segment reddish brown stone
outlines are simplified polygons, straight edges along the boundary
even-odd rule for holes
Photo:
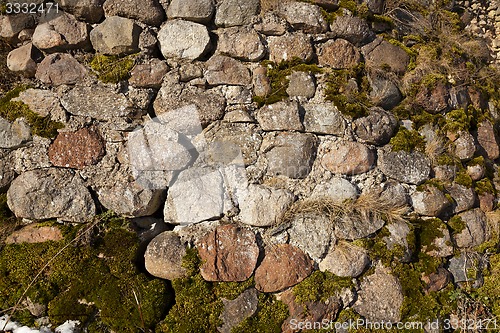
[[[415,98],[415,103],[423,108],[427,111],[433,114],[439,113],[447,109],[448,105],[447,101],[449,94],[448,89],[443,82],[437,82],[435,86],[431,88],[424,85],[418,92]]]
[[[431,273],[427,275],[422,276],[422,281],[426,284],[425,289],[426,292],[438,291],[446,287],[451,280],[451,275],[446,269],[442,268],[438,268],[437,272]]]
[[[278,245],[266,248],[265,256],[261,264],[257,269],[255,273],[255,284],[257,290],[264,292],[276,292],[292,286],[298,283],[310,275],[313,269],[313,263],[306,254],[297,247],[287,244]]]
[[[235,225],[225,225],[218,228],[201,239],[197,245],[198,251],[203,263],[200,269],[202,277],[208,281],[243,281],[249,278],[252,274],[256,266],[259,253],[259,249],[256,243],[255,235],[252,231],[241,228]]]
[[[48,152],[51,163],[55,166],[81,169],[86,166],[95,164],[105,155],[105,147],[102,139],[95,129],[84,128],[74,132],[60,133],[51,145]]]
[[[55,226],[41,226],[33,224],[16,231],[7,237],[5,243],[9,244],[16,243],[38,243],[48,241],[59,241],[63,239],[60,229]]]
[[[479,195],[479,201],[480,209],[484,212],[489,212],[493,211],[494,207],[495,197],[493,194],[489,193],[486,192],[486,193]]]
[[[132,69],[131,74],[129,81],[130,84],[137,87],[148,88],[160,88],[164,75],[168,72],[169,68],[167,64],[163,61],[157,59],[153,59],[150,63],[137,65]]]
[[[363,144],[355,142],[344,142],[346,143],[335,144],[330,147],[330,151],[325,154],[322,159],[322,166],[326,169],[333,173],[350,175],[359,174],[369,171],[374,166],[375,160],[375,156],[372,150],[371,150]]]
[[[319,51],[318,58],[319,64],[325,66],[329,66],[336,69],[340,69],[351,68],[357,65],[361,60],[361,55],[355,46],[346,40],[342,39],[337,39],[335,40],[330,40],[320,46]]]
[[[490,159],[493,160],[497,159],[500,155],[500,149],[498,143],[498,138],[493,126],[490,121],[484,121],[479,124],[478,129],[477,136],[477,140],[479,144],[484,150],[485,155]]]

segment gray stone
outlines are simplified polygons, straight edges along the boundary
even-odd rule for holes
[[[488,228],[486,218],[486,216],[483,211],[478,208],[460,213],[458,216],[463,222],[465,224],[465,228],[461,231],[453,236],[454,241],[457,246],[461,248],[470,248],[479,245],[488,240]]]
[[[106,86],[97,84],[92,86],[76,86],[68,92],[63,95],[61,99],[61,103],[66,110],[70,113],[77,116],[85,116],[94,118],[98,120],[110,120],[116,117],[138,117],[146,112],[135,107],[131,101],[126,98],[123,94],[117,92]]]
[[[448,270],[452,275],[455,283],[466,282],[472,282],[474,286],[477,282],[477,278],[480,278],[481,263],[481,259],[479,254],[475,252],[463,252],[459,255],[454,257],[449,260]]]
[[[320,134],[329,134],[338,136],[342,136],[346,128],[346,122],[342,115],[334,105],[329,103],[305,103],[301,105],[304,110],[304,118],[303,122],[305,131]]]
[[[380,266],[377,266],[374,274],[367,276],[361,280],[360,289],[357,300],[353,307],[355,311],[367,319],[371,321],[399,322],[401,318],[400,312],[404,298],[402,288],[398,278],[391,274],[390,270]]]
[[[182,58],[192,60],[194,60],[204,55],[211,47],[211,43],[207,28],[200,24],[182,20],[172,20],[163,25],[158,34],[158,39],[161,51],[165,58]]]
[[[18,100],[26,104],[31,110],[39,115],[39,116],[44,117],[50,116],[51,119],[65,119],[65,112],[60,104],[59,99],[55,93],[50,90],[34,89],[30,88],[26,90],[19,93],[19,97],[12,100]]]
[[[461,131],[458,133],[459,137],[453,142],[455,147],[454,151],[455,155],[462,161],[468,160],[472,158],[476,152],[476,148],[474,139],[472,135],[467,131]]]
[[[408,239],[411,233],[414,233],[410,228],[408,223],[402,220],[395,220],[385,226],[389,232],[389,236],[382,237],[388,250],[403,249],[404,253],[400,256],[396,258],[402,262],[410,262],[412,257],[413,251],[412,249],[414,244],[409,244]]]
[[[401,182],[418,185],[429,179],[431,170],[430,166],[430,162],[426,156],[419,152],[415,151],[409,153],[404,151],[398,151],[394,152],[381,150],[379,152],[377,165],[383,173],[389,177]]]
[[[2,152],[0,152],[0,191],[5,191],[16,176],[14,171],[13,164],[12,155]]]
[[[384,72],[378,71],[374,71],[368,75],[368,79],[371,87],[370,98],[374,104],[383,108],[389,110],[397,106],[402,99],[402,95],[397,86],[395,82],[387,77]]]
[[[49,139],[40,137],[35,135],[29,145],[24,146],[13,151],[13,159],[14,171],[18,174],[31,170],[37,169],[46,168],[50,167],[51,165],[48,155],[48,150],[51,140]]]
[[[295,32],[291,33],[288,33],[282,36],[274,36],[268,37],[268,43],[270,60],[276,63],[278,63],[284,60],[290,60],[295,57],[300,59],[305,62],[309,62],[314,56],[314,51],[311,42],[310,37],[301,32]]]
[[[347,69],[352,68],[360,63],[361,59],[361,55],[357,48],[353,44],[348,41],[344,39],[339,38],[334,40],[329,40],[319,46],[318,51],[318,61],[321,66],[327,66],[331,67],[335,69]]]
[[[239,216],[240,220],[243,224],[262,227],[275,225],[281,218],[286,209],[291,205],[294,200],[294,195],[287,190],[281,189],[275,189],[262,185],[258,185],[250,184],[246,190],[241,193],[238,197],[240,212]]]
[[[95,215],[95,205],[90,193],[85,186],[80,176],[69,170],[65,169],[47,168],[49,169],[39,169],[25,172],[19,175],[12,183],[7,193],[7,202],[10,209],[17,217],[38,220],[51,219],[55,218],[71,222],[86,222]]]
[[[206,62],[207,68],[205,73],[205,77],[209,85],[246,85],[251,83],[251,77],[249,69],[239,61],[229,57],[220,55],[215,55]]]
[[[323,257],[331,243],[332,237],[332,231],[328,216],[312,213],[302,213],[302,214],[295,216],[291,222],[291,226],[288,230],[289,238],[289,243],[299,248],[309,255],[313,259],[317,260]]]
[[[354,125],[355,133],[363,142],[376,145],[383,145],[388,143],[398,125],[397,120],[392,113],[385,111],[379,107],[370,108],[370,112],[368,116],[359,118],[354,121]]]
[[[81,82],[86,77],[88,72],[87,69],[69,54],[60,53],[56,53],[48,56],[39,64],[35,76],[39,80],[48,85],[52,85],[56,86],[65,84],[66,85],[72,85]]]
[[[285,132],[266,136],[263,141],[261,151],[264,152],[267,160],[267,174],[273,176],[283,175],[292,178],[305,178],[311,170],[315,157],[318,141],[314,135],[308,134],[289,132]]]
[[[18,118],[12,123],[7,120],[3,118],[0,118],[0,148],[16,148],[31,140],[31,128],[27,123],[24,118]]]
[[[195,167],[182,171],[179,175],[174,184],[170,186],[164,210],[164,217],[166,222],[176,224],[188,224],[195,223],[220,217],[232,209],[233,207],[223,176],[220,171],[207,168],[199,168]]]
[[[259,34],[253,29],[249,27],[230,27],[232,28],[221,29],[216,33],[218,34],[217,51],[223,54],[226,54],[232,57],[246,61],[258,61],[262,59],[266,53],[266,49]]]
[[[77,19],[85,21],[89,23],[98,23],[101,19],[103,17],[104,13],[102,6],[104,0],[60,0],[59,3],[61,7],[65,11],[74,15]]]
[[[18,14],[16,15],[4,15],[0,16],[0,37],[9,40],[14,41],[20,32],[25,29],[29,29],[34,27],[34,17],[30,15],[26,14]]]
[[[256,118],[260,125],[264,131],[283,130],[303,130],[303,126],[300,120],[299,109],[298,103],[294,101],[289,102],[281,101],[276,103],[263,106],[257,113]]]
[[[421,226],[422,230],[431,229],[427,232],[432,233],[433,238],[424,240],[428,243],[424,244],[421,244],[422,248],[422,252],[434,257],[446,257],[452,255],[454,250],[452,244],[450,234],[446,225],[438,219],[432,219],[429,221],[424,221]],[[423,240],[423,237],[420,238]]]
[[[107,17],[107,18],[90,32],[90,38],[92,45],[96,51],[103,54],[118,55],[131,54],[139,51],[139,38],[141,31],[141,29],[133,20],[116,16]]]
[[[46,52],[52,52],[69,50],[74,49],[82,49],[89,50],[90,48],[89,32],[90,28],[88,24],[78,21],[73,15],[65,13],[61,11],[61,12],[54,14],[48,14],[42,17],[33,34],[32,41],[34,46]]]
[[[115,16],[119,16],[137,20],[152,26],[158,26],[165,20],[165,14],[162,8],[156,0],[105,0],[103,7],[106,17]]]
[[[241,322],[247,318],[252,316],[257,312],[258,304],[258,292],[255,288],[251,288],[246,290],[233,300],[229,300],[222,298],[222,301],[224,305],[224,309],[220,316],[223,323],[224,324],[216,329],[222,333],[231,333],[232,328],[238,326]]]
[[[414,209],[416,213],[427,216],[431,216],[435,217],[440,216],[451,206],[451,203],[445,195],[440,190],[433,186],[426,186],[423,191],[415,191],[411,196],[412,204]]]
[[[352,183],[347,180],[342,178],[337,178],[335,177],[325,183],[321,183],[317,184],[311,194],[311,198],[326,198],[335,202],[340,203],[344,202],[346,200],[355,200],[358,196],[358,192],[356,188]]]
[[[401,48],[386,41],[381,38],[377,38],[377,39],[361,48],[361,50],[365,58],[367,68],[382,68],[388,65],[392,72],[399,74],[403,74],[406,72],[410,59],[408,54]]]
[[[465,186],[455,183],[451,183],[453,184],[445,186],[446,191],[450,194],[454,201],[455,205],[453,211],[455,213],[459,213],[473,208],[477,200],[477,196],[474,190]]]
[[[265,35],[273,36],[277,36],[285,34],[287,30],[287,24],[286,20],[280,17],[273,11],[269,11],[264,13],[261,17],[261,22],[257,23],[254,27],[257,31]]]
[[[286,91],[289,96],[294,97],[296,96],[308,98],[312,98],[315,94],[316,90],[316,86],[314,77],[312,74],[300,71],[297,71],[292,73],[289,77],[289,85]]]
[[[9,70],[15,72],[19,72],[28,77],[34,77],[37,69],[37,65],[34,59],[36,56],[37,50],[33,46],[31,42],[25,45],[13,50],[8,54],[7,59],[7,66]]]
[[[370,29],[366,21],[360,18],[352,16],[346,15],[338,15],[335,19],[330,25],[330,29],[335,37],[344,39],[357,46],[363,45],[371,41],[375,36],[375,35]]]
[[[217,26],[227,27],[236,26],[240,26],[249,24],[254,16],[258,14],[260,4],[260,0],[222,0],[219,5],[216,11],[215,22]]]
[[[146,270],[152,275],[164,279],[171,280],[184,277],[187,274],[186,270],[182,265],[183,258],[186,253],[186,247],[176,233],[172,231],[165,231],[154,238],[148,245],[144,255]]]
[[[334,233],[337,238],[348,240],[354,240],[366,237],[378,231],[384,226],[385,222],[380,217],[369,214],[363,214],[358,211],[346,214],[335,219],[334,224]]]
[[[267,75],[267,69],[264,67],[259,66],[253,70],[253,77],[252,79],[253,91],[256,96],[262,97],[266,97],[270,94],[272,90],[271,87],[270,80]]]
[[[321,164],[325,169],[335,174],[353,175],[367,172],[375,165],[375,155],[373,151],[360,142],[341,142],[333,144],[328,147],[328,151],[323,154]]]
[[[345,241],[341,241],[333,247],[319,264],[319,269],[322,271],[328,271],[338,276],[347,277],[356,277],[363,273],[363,272],[370,262],[367,252],[364,248],[357,246]]]
[[[323,16],[320,7],[309,3],[292,1],[292,2],[280,3],[278,10],[279,15],[283,16],[290,24],[294,30],[301,30],[307,33],[315,34],[327,31],[328,25]]]
[[[169,5],[167,12],[167,16],[172,19],[177,19],[177,18],[195,22],[205,24],[209,23],[214,13],[215,9],[214,0],[192,0],[188,1],[178,0],[172,0]]]

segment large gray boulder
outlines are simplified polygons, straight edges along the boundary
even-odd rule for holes
[[[106,17],[115,16],[119,16],[137,20],[152,26],[159,26],[165,18],[165,14],[161,5],[155,0],[107,0],[104,2],[103,9]]]
[[[139,37],[142,29],[131,19],[114,16],[108,17],[90,32],[90,39],[95,50],[100,53],[105,54],[116,55],[131,54],[139,51]]]
[[[215,23],[217,26],[226,27],[247,25],[247,24],[251,23],[253,17],[258,14],[260,5],[260,0],[222,0],[219,5],[217,9],[215,19]]]
[[[182,58],[192,60],[199,58],[205,54],[211,47],[210,37],[207,29],[204,25],[188,21],[180,20],[172,20],[163,25],[157,36],[161,51],[165,58]]]
[[[418,185],[429,179],[431,170],[429,159],[423,154],[417,151],[408,152],[404,151],[396,151],[380,150],[377,164],[383,173],[389,177],[401,182]]]
[[[47,168],[49,169],[39,169],[25,172],[18,176],[12,183],[7,193],[7,202],[9,207],[17,217],[37,220],[52,219],[57,218],[65,221],[76,222],[87,222],[95,213],[95,205],[90,193],[79,176],[71,170],[65,169]]]
[[[205,24],[209,23],[214,13],[215,9],[215,5],[213,0],[192,0],[188,1],[182,0],[172,0],[168,7],[167,14],[168,18],[173,19],[177,19],[177,18],[195,22]]]
[[[316,34],[327,31],[328,25],[323,16],[320,7],[309,3],[292,1],[292,2],[281,3],[278,10],[279,15],[283,16],[295,30],[302,30],[306,33]]]

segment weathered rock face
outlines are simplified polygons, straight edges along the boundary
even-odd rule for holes
[[[458,216],[462,221],[465,225],[463,230],[453,236],[454,241],[457,246],[461,248],[468,248],[472,247],[477,246],[486,241],[488,237],[488,231],[487,226],[486,217],[483,211],[479,209],[474,209],[458,214]]]
[[[472,189],[456,183],[454,183],[445,187],[447,192],[450,194],[454,201],[455,205],[453,209],[454,213],[459,213],[473,208],[477,200],[476,192]]]
[[[165,15],[163,9],[156,0],[140,0],[142,1],[134,0],[121,1],[115,0],[107,0],[104,2],[103,9],[106,17],[115,16],[119,16],[137,20],[149,25],[158,26],[163,22]]]
[[[357,65],[361,60],[361,55],[357,48],[352,44],[348,41],[344,39],[339,38],[334,40],[329,40],[320,46],[318,52],[318,60],[320,65],[325,66],[330,66],[335,69],[346,69],[351,68]]]
[[[30,15],[21,13],[16,15],[3,15],[0,19],[0,37],[9,40],[14,41],[22,30],[27,29],[33,28],[34,24],[34,17]]]
[[[382,145],[388,143],[398,125],[397,120],[392,113],[385,111],[380,108],[375,107],[370,109],[370,113],[368,116],[359,118],[354,121],[355,134],[364,142],[376,145]]]
[[[356,188],[352,183],[345,179],[341,178],[333,178],[329,181],[324,183],[317,184],[311,194],[311,198],[318,198],[325,197],[335,202],[341,203],[342,202],[349,199],[356,199],[358,195]]]
[[[96,23],[100,21],[104,13],[102,6],[104,0],[61,0],[59,3],[63,9],[67,12],[72,14],[78,19],[87,21],[89,23]]]
[[[331,242],[332,236],[331,224],[327,216],[320,214],[309,213],[311,214],[302,214],[295,217],[291,223],[291,227],[288,230],[290,244],[296,246],[305,252],[312,258],[316,260],[323,257]]]
[[[0,118],[0,148],[15,148],[20,146],[31,139],[31,131],[30,127],[23,118],[18,118],[12,123],[6,120],[7,119]]]
[[[476,277],[469,273],[472,272],[479,272],[481,265],[481,260],[480,255],[476,252],[463,252],[458,255],[454,257],[449,260],[448,271],[452,274],[454,283],[464,282],[468,282],[472,283],[476,286]]]
[[[39,64],[35,76],[39,80],[46,84],[56,86],[65,84],[66,85],[72,85],[81,82],[88,73],[87,69],[69,54],[60,53],[56,53],[48,56]]]
[[[90,32],[90,39],[95,50],[100,53],[114,55],[132,54],[139,51],[139,38],[141,31],[141,29],[133,20],[116,16],[107,17],[107,18]]]
[[[361,280],[361,285],[357,300],[353,307],[355,311],[364,317],[372,321],[382,321],[398,322],[401,318],[400,310],[403,303],[403,296],[401,284],[395,276],[391,275],[388,269],[378,266],[374,274],[368,276]]]
[[[259,34],[255,30],[248,27],[231,27],[217,32],[218,36],[217,51],[223,54],[226,54],[232,57],[246,61],[258,61],[263,58],[266,52],[266,49]]]
[[[347,242],[339,242],[325,257],[320,263],[319,266],[320,270],[325,271],[329,271],[337,276],[352,277],[357,277],[363,272],[369,263],[369,258],[365,249],[351,244]]]
[[[336,17],[334,21],[330,25],[330,29],[335,37],[344,39],[355,45],[360,46],[365,44],[371,41],[375,36],[365,21],[357,17],[345,15],[341,15]]]
[[[154,238],[148,245],[144,257],[146,270],[154,276],[165,279],[171,280],[183,277],[186,273],[186,269],[182,267],[182,260],[186,253],[186,247],[175,232],[171,231],[165,231]]]
[[[36,56],[37,51],[31,42],[25,45],[13,50],[8,54],[7,59],[7,66],[9,70],[15,72],[19,72],[23,74],[28,77],[34,77],[36,72],[37,66],[36,62],[33,60]]]
[[[322,162],[322,166],[327,170],[333,173],[337,174],[352,175],[364,173],[370,170],[374,166],[375,160],[375,156],[372,150],[360,143],[354,142],[345,142],[332,145],[329,147],[329,151],[323,155]]]
[[[314,162],[317,145],[317,138],[310,134],[306,134],[290,132],[284,132],[273,135],[266,136],[263,141],[261,149],[265,154],[267,161],[267,174],[275,176],[282,175],[292,178],[303,178],[308,175]]]
[[[423,237],[422,241],[427,244],[422,244],[422,251],[427,254],[434,257],[445,257],[449,256],[453,254],[453,247],[451,241],[451,237],[446,225],[439,220],[432,220],[423,223],[423,228],[431,228],[433,233],[430,239],[424,239],[429,236]]]
[[[365,59],[367,67],[372,68],[381,68],[385,65],[389,66],[391,71],[398,74],[404,74],[409,63],[409,57],[407,53],[399,47],[392,44],[378,37],[376,40],[366,45],[361,49]]]
[[[270,60],[278,63],[284,60],[290,60],[295,57],[300,59],[305,62],[310,61],[314,55],[314,51],[309,37],[301,32],[296,32],[292,33],[289,33],[282,36],[273,36],[268,38],[268,43]]]
[[[458,134],[459,136],[454,142],[455,149],[454,150],[455,155],[461,160],[463,161],[471,159],[474,155],[476,151],[476,147],[474,138],[469,132],[461,131]]]
[[[392,152],[390,151],[379,151],[378,166],[384,174],[385,174],[389,177],[404,183],[415,184],[421,184],[430,177],[430,162],[422,153],[415,151],[410,153],[403,151]]]
[[[78,21],[73,15],[62,12],[54,14],[48,14],[41,17],[41,24],[37,25],[33,34],[32,41],[34,46],[41,50],[48,52],[63,51],[73,49],[90,49],[89,32],[89,27],[86,23]]]
[[[370,97],[374,104],[388,110],[393,108],[401,102],[402,96],[395,82],[387,77],[387,75],[383,72],[378,71],[374,71],[368,75],[368,79],[371,87]]]
[[[198,58],[205,54],[211,47],[210,37],[207,28],[200,24],[182,20],[175,20],[169,21],[159,30],[158,39],[162,53],[165,58],[183,58],[193,60]]]
[[[220,171],[206,168],[192,168],[181,172],[175,182],[169,189],[164,211],[164,215],[165,221],[176,224],[186,224],[195,223],[219,217],[229,210],[233,207],[223,176]]]
[[[196,245],[201,259],[203,263],[200,268],[201,274],[206,281],[245,281],[252,275],[256,266],[259,253],[259,249],[256,243],[255,235],[252,231],[243,229],[235,225],[226,225],[217,228],[202,239]]]
[[[114,90],[106,86],[97,84],[92,86],[76,86],[67,93],[62,96],[61,103],[68,112],[74,115],[91,117],[100,120],[110,120],[116,117],[135,117],[143,114],[146,112],[136,108],[131,101],[126,98],[123,94],[115,92]]]
[[[286,91],[290,97],[298,96],[307,98],[311,98],[315,95],[316,89],[314,75],[302,71],[298,71],[292,73],[289,77],[289,85]]]
[[[223,326],[218,327],[218,331],[222,333],[231,333],[231,329],[241,323],[245,319],[251,316],[256,313],[258,306],[258,292],[255,288],[251,288],[246,290],[233,300],[222,299],[224,305],[224,309],[220,317],[223,323]]]
[[[254,27],[257,31],[265,35],[270,36],[279,36],[285,34],[287,30],[287,21],[273,12],[267,12],[262,15],[261,22],[257,23]]]
[[[304,129],[300,119],[299,110],[299,106],[297,102],[286,102],[282,101],[272,104],[263,106],[257,113],[256,118],[260,125],[264,131],[281,130],[295,130],[299,131]]]
[[[257,14],[260,6],[259,0],[223,0],[219,5],[216,12],[215,19],[215,23],[217,26],[226,27],[247,25],[247,24],[251,23],[252,17]]]
[[[305,131],[321,134],[328,134],[340,136],[343,135],[346,128],[345,120],[333,104],[306,103],[302,105],[304,112],[304,118],[303,123]]]
[[[270,226],[278,222],[285,210],[290,206],[294,199],[294,195],[289,191],[281,189],[275,189],[261,185],[252,185],[254,184],[248,186],[247,190],[238,199],[240,211],[239,217],[242,223],[253,226]]]
[[[61,231],[58,227],[54,226],[43,226],[32,224],[15,231],[6,238],[5,242],[6,244],[35,243],[39,243],[49,241],[59,241],[63,239],[63,236]]]
[[[68,170],[52,168],[40,169],[25,172],[18,176],[12,183],[7,193],[7,201],[9,207],[17,217],[39,220],[55,218],[72,222],[85,222],[95,214],[95,204],[88,190],[84,185],[82,179],[72,171]]]
[[[51,145],[48,152],[51,162],[54,166],[65,167],[80,169],[88,165],[96,164],[105,154],[105,149],[102,137],[99,134],[95,129],[84,128],[75,132],[66,132],[60,133]]]
[[[169,68],[165,62],[155,58],[150,61],[150,62],[143,64],[136,65],[132,70],[129,82],[133,86],[141,88],[160,88],[164,75],[168,72]]]
[[[378,231],[384,226],[385,222],[381,218],[374,216],[361,216],[355,215],[353,216],[349,214],[338,218],[334,222],[334,233],[337,238],[348,240],[354,240],[366,237]]]
[[[8,189],[8,187],[10,184],[14,179],[16,175],[12,167],[12,155],[9,154],[5,152],[1,152],[0,155],[0,190],[4,191]]]
[[[235,59],[228,57],[219,55],[215,55],[207,61],[207,70],[205,74],[208,84],[213,85],[246,85],[251,83],[251,77],[250,72],[247,67]]]
[[[438,291],[444,289],[448,284],[451,280],[451,274],[445,268],[439,267],[436,272],[431,273],[422,277],[422,281],[426,284],[426,291],[429,292]]]
[[[312,262],[300,249],[288,244],[284,244],[266,248],[264,258],[255,273],[255,286],[257,290],[264,292],[274,292],[286,289],[300,282],[312,273]]]
[[[212,17],[214,13],[215,9],[214,0],[197,0],[191,1],[173,0],[168,7],[167,14],[169,18],[177,19],[177,18],[200,23],[208,23]]]
[[[294,1],[285,4],[281,3],[278,10],[279,15],[283,16],[295,30],[301,30],[307,33],[321,33],[327,31],[328,25],[322,15],[320,7],[307,3]]]
[[[488,121],[482,121],[478,126],[477,136],[477,140],[479,144],[483,149],[486,155],[489,159],[493,160],[497,159],[500,155],[500,150],[498,142],[499,142],[498,137],[492,124]]]
[[[431,88],[426,86],[419,90],[415,98],[415,103],[420,106],[424,108],[428,112],[434,114],[440,113],[448,108],[448,101],[447,103],[448,95],[448,88],[443,82],[439,81]]]
[[[433,186],[427,186],[424,191],[416,191],[411,197],[414,210],[419,214],[427,216],[439,216],[445,212],[447,208],[451,207],[451,202],[447,199],[443,192]]]

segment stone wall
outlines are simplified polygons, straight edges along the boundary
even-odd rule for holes
[[[31,231],[41,221],[56,220],[61,224],[87,223],[108,210],[128,219],[148,246],[144,254],[146,271],[160,279],[183,281],[199,274],[206,283],[252,281],[251,288],[232,301],[224,300],[222,333],[251,323],[248,318],[258,318],[258,295],[273,293],[289,307],[288,319],[279,324],[284,332],[293,332],[292,321],[363,317],[377,322],[462,316],[469,311],[447,295],[476,287],[478,296],[467,304],[481,304],[497,315],[496,292],[481,286],[490,284],[487,261],[499,257],[497,207],[499,142],[498,129],[499,112],[498,72],[487,66],[498,59],[498,4],[494,2],[433,3],[426,1],[392,2],[319,0],[276,4],[254,0],[187,0],[63,1],[54,11],[35,14],[5,14],[0,17],[0,37],[15,47],[6,57],[9,70],[24,75],[23,85],[3,94],[0,106],[0,187],[9,209],[26,227],[15,231],[8,242],[20,242],[31,237],[44,241],[52,237]],[[201,260],[194,273],[181,264],[189,248],[195,248]],[[157,330],[165,332],[187,318],[179,316]],[[252,311],[238,313],[239,302],[249,302]],[[313,295],[319,284],[336,286]],[[455,304],[438,313],[449,302]]]

